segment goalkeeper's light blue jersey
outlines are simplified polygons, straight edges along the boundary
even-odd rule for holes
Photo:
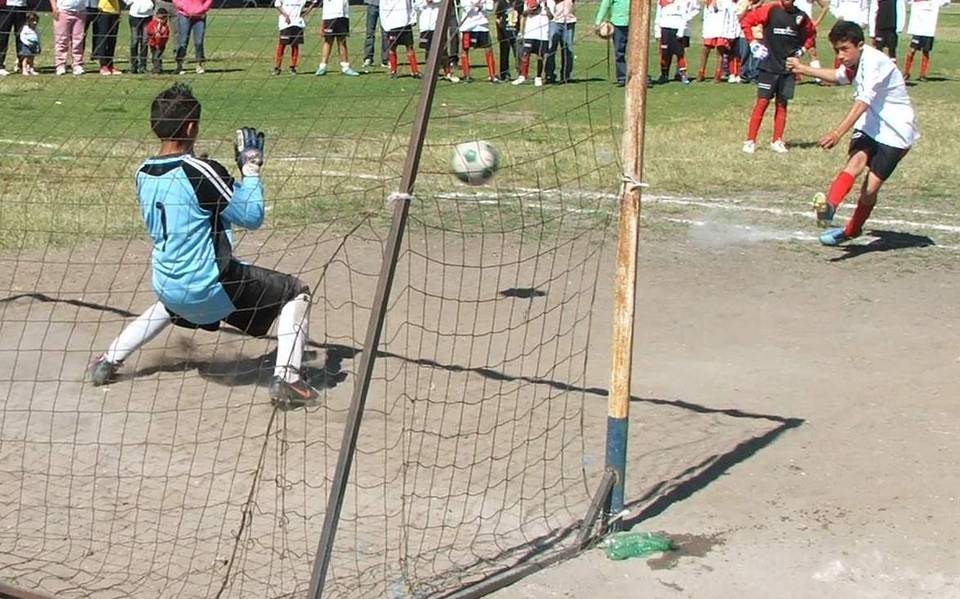
[[[197,158],[188,154],[152,157],[145,161],[136,174],[137,190],[141,213],[154,246],[152,255],[153,287],[159,299],[171,313],[197,325],[211,324],[228,316],[235,308],[222,284],[222,277],[233,258],[230,237],[230,225],[256,230],[262,223],[264,216],[263,192],[259,177],[246,177],[237,184],[223,166],[215,161]]]

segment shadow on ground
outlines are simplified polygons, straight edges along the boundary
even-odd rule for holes
[[[936,246],[934,240],[927,236],[908,233],[882,230],[873,230],[868,234],[876,238],[867,243],[863,244],[844,245],[839,248],[843,251],[842,255],[830,259],[831,262],[838,262],[858,257],[866,254],[911,248],[918,248]]]

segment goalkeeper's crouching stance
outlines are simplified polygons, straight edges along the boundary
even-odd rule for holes
[[[244,263],[233,257],[229,232],[232,225],[254,230],[262,224],[264,216],[263,190],[259,176],[263,161],[264,135],[249,127],[238,130],[234,154],[242,176],[238,184],[217,161],[194,157],[193,150],[199,131],[201,105],[187,86],[177,83],[154,98],[151,108],[151,127],[161,141],[159,155],[146,160],[136,173],[139,206],[154,247],[152,254],[152,282],[159,301],[130,323],[89,369],[94,386],[112,382],[125,359],[171,324],[215,331],[223,321],[252,336],[265,336],[276,319],[278,323],[277,361],[269,392],[275,405],[284,409],[314,405],[319,394],[300,374],[303,350],[308,334],[310,289],[295,277]]]

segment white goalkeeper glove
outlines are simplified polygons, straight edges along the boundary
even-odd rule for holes
[[[769,52],[765,45],[759,42],[755,41],[750,43],[750,48],[751,52],[754,58],[761,60],[765,59],[769,54]]]
[[[236,131],[235,152],[236,163],[244,176],[259,176],[261,168],[264,162],[264,134],[251,127],[244,127]]]

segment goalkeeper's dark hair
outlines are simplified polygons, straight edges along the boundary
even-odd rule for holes
[[[199,122],[201,113],[201,105],[188,85],[181,83],[176,83],[156,96],[152,102],[150,119],[153,132],[162,140],[173,140],[185,138],[187,124],[191,122]]]
[[[835,45],[842,42],[849,42],[856,46],[861,45],[864,41],[864,32],[860,25],[850,21],[840,20],[835,23],[828,34],[828,38],[831,44]]]

